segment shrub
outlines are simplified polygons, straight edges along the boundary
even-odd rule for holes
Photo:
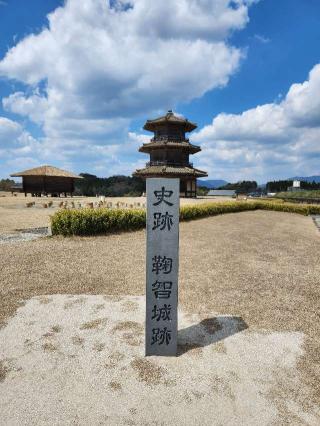
[[[191,220],[203,217],[213,216],[221,214],[238,212],[252,210],[256,210],[255,204],[250,202],[237,202],[231,201],[229,202],[223,202],[213,203],[215,202],[208,203],[198,204],[200,205],[185,206],[181,207],[180,212],[180,220]]]
[[[306,198],[311,199],[313,198],[318,199],[320,198],[320,190],[302,190],[304,191],[299,191],[289,192],[291,191],[285,192],[280,192],[275,195],[275,197],[277,197],[285,199],[302,199]]]
[[[69,236],[74,235],[85,236],[110,233],[122,231],[131,231],[144,228],[146,224],[146,215],[145,211],[136,209],[118,209],[112,210],[104,208],[93,209],[72,210],[61,210],[55,213],[51,218],[52,235],[58,235]],[[217,203],[212,202],[197,205],[183,206],[180,210],[180,220],[185,221],[222,214],[254,210],[270,210],[282,212],[295,213],[303,215],[320,214],[320,206],[303,204],[304,205],[264,201],[240,202],[234,201]]]
[[[102,208],[94,210],[89,209],[77,210],[62,210],[55,213],[51,218],[52,235],[62,235],[66,236],[77,235],[91,235],[102,234],[120,231],[130,231],[143,228],[146,222],[145,212],[141,210],[127,210],[121,209],[113,210]]]
[[[320,205],[304,204],[285,203],[269,202],[260,202],[256,201],[257,209],[270,210],[291,213],[295,213],[303,215],[313,215],[320,214]]]

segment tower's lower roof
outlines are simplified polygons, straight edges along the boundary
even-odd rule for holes
[[[162,177],[170,175],[172,177],[193,177],[197,178],[202,177],[206,177],[208,176],[206,172],[201,170],[186,166],[182,167],[178,166],[178,167],[173,166],[159,165],[160,166],[154,165],[156,166],[151,166],[141,169],[136,170],[133,174],[134,176],[147,177]]]

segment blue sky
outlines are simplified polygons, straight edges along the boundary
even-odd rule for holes
[[[38,0],[7,0],[0,3],[0,177],[6,177],[12,172],[42,164],[49,164],[79,172],[88,172],[103,176],[115,174],[129,174],[148,159],[137,152],[138,146],[150,137],[141,129],[145,121],[172,108],[198,124],[198,130],[189,138],[202,146],[202,152],[192,159],[197,167],[207,170],[211,179],[220,178],[227,180],[255,179],[259,182],[292,176],[320,174],[320,47],[320,2],[316,0],[236,0],[189,0],[161,2],[146,0],[117,1],[91,0],[76,1]]]

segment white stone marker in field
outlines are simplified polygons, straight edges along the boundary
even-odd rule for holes
[[[148,178],[146,182],[147,194],[147,224],[146,289],[146,337],[145,348],[146,356],[154,355],[163,356],[177,356],[177,320],[178,286],[179,240],[179,203],[180,179]]]

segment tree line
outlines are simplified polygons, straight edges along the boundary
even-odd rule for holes
[[[240,182],[233,183],[229,183],[225,185],[218,188],[218,189],[229,190],[235,190],[237,194],[238,193],[244,193],[257,192],[258,188],[258,185],[256,181],[238,181]]]
[[[15,184],[15,181],[10,179],[1,179],[0,182],[0,190],[3,191],[10,191],[12,186]]]
[[[100,178],[94,175],[86,173],[80,173],[83,179],[75,181],[75,195],[93,196],[97,195],[112,196],[140,196],[145,190],[145,183],[140,177],[131,177],[119,175],[120,176],[113,176],[106,178]]]
[[[287,191],[288,187],[292,187],[293,185],[293,180],[281,180],[277,181],[271,181],[266,184],[267,192],[283,192]],[[320,183],[314,182],[300,181],[300,188],[306,190],[319,190],[320,188]]]
[[[222,186],[216,188],[216,189],[221,190],[235,190],[236,193],[246,194],[252,192],[259,192],[263,191],[258,187],[258,185],[256,181],[238,181],[240,182],[232,183],[228,183]],[[201,181],[201,186],[198,186],[198,195],[207,195],[210,189],[202,184],[202,182]]]
[[[140,196],[145,190],[145,181],[139,177],[134,177],[119,175],[106,178],[100,178],[94,175],[87,173],[79,173],[84,178],[75,182],[75,195],[93,196],[98,195],[113,196]],[[229,190],[234,190],[239,193],[262,192],[256,181],[244,181],[233,183],[229,183],[216,189]],[[277,181],[269,181],[266,186],[267,192],[283,192],[293,185],[293,180],[279,180]],[[10,191],[15,182],[13,179],[0,179],[0,191]],[[320,190],[320,183],[301,181],[301,189],[308,190]],[[206,195],[209,189],[202,185],[198,187],[198,195]]]

